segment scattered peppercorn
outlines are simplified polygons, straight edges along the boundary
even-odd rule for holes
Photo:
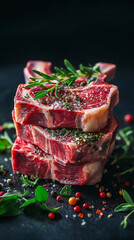
[[[127,187],[130,186],[130,182],[129,181],[125,181],[124,185]]]
[[[134,117],[130,114],[126,114],[124,117],[124,121],[130,123],[128,122],[132,122],[133,118]]]
[[[58,201],[61,201],[62,199],[62,197],[60,195],[56,197],[57,202]]]
[[[103,169],[103,173],[105,174],[109,171],[107,169]]]
[[[58,197],[57,196],[57,192],[53,190],[51,192],[51,196],[54,198]]]
[[[4,131],[4,128],[1,124],[0,127],[0,132]]]
[[[92,209],[92,206],[90,204],[89,209]]]
[[[76,203],[77,202],[75,197],[70,197],[68,201],[70,205],[75,205]]]
[[[103,205],[107,205],[107,201],[103,201],[102,203]]]
[[[118,165],[116,165],[116,169],[119,169],[121,167]]]
[[[107,209],[104,207],[102,207],[102,210],[105,211]]]
[[[77,196],[76,201],[79,202],[80,200],[79,196],[78,198]]]
[[[100,196],[101,198],[105,198],[106,197],[106,193],[104,192],[100,192]]]
[[[80,192],[76,192],[75,194],[75,198],[76,197],[80,198],[82,195]]]
[[[10,185],[12,184],[12,180],[11,179],[7,179],[7,184]]]
[[[3,186],[3,183],[0,183],[0,188],[4,187]]]
[[[86,82],[82,81],[80,84],[80,86],[85,86],[86,84]]]
[[[96,183],[95,188],[99,188],[99,184],[97,184]]]
[[[83,216],[83,213],[79,213],[78,216],[78,217],[83,218],[84,214]]]
[[[71,96],[66,96],[65,98],[65,102],[66,100],[67,102],[71,100]]]
[[[122,196],[123,194],[122,190],[120,188],[119,193],[119,195]]]
[[[90,217],[93,215],[90,213],[88,213],[87,216]]]
[[[75,212],[80,212],[81,211],[81,207],[79,206],[75,206],[74,209]]]
[[[102,186],[99,188],[99,192],[103,192],[105,190],[104,186]]]
[[[52,212],[51,211],[48,215],[48,216],[50,219],[54,219],[55,218],[55,214]]]
[[[4,191],[0,191],[0,196],[4,195],[6,193]]]
[[[4,191],[0,191],[0,196],[4,195],[6,193]],[[0,198],[1,201],[3,199],[1,198]]]
[[[88,204],[86,203],[84,203],[83,206],[84,209],[87,209],[88,208]]]
[[[108,217],[109,218],[113,217],[113,214],[109,214]]]
[[[104,215],[102,212],[99,214],[99,218],[102,219]]]
[[[106,193],[106,194],[108,198],[111,198],[112,196],[113,195],[109,192]]]
[[[100,210],[96,210],[96,214],[100,214],[102,212]]]

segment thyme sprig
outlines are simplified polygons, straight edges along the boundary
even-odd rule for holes
[[[55,97],[58,99],[60,98],[58,94],[58,93],[65,85],[69,87],[74,83],[76,79],[82,76],[88,76],[87,80],[87,84],[88,84],[92,81],[97,81],[97,76],[100,72],[99,66],[96,65],[92,66],[85,66],[82,64],[80,64],[79,69],[79,71],[75,69],[75,68],[66,58],[64,61],[65,68],[67,69],[55,67],[55,71],[57,72],[50,75],[48,75],[37,70],[33,70],[35,73],[42,77],[42,78],[31,77],[29,78],[33,81],[31,82],[30,82],[23,88],[26,88],[36,86],[40,86],[44,88],[45,90],[36,91],[36,93],[34,99],[38,99],[44,96],[49,93],[50,93],[50,96],[53,97],[53,93],[55,93]]]
[[[22,187],[34,187],[37,183],[39,180],[39,179],[40,178],[36,177],[31,176],[29,180],[28,176],[24,176],[22,173],[21,177],[22,183],[23,181]]]

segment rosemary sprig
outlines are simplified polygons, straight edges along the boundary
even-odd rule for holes
[[[32,81],[33,82],[29,82],[28,85],[25,86],[25,88],[36,86],[40,86],[46,89],[44,90],[36,91],[35,98],[33,99],[37,99],[41,98],[47,94],[50,93],[50,96],[53,97],[53,93],[55,93],[55,97],[59,99],[60,98],[58,94],[58,93],[65,85],[69,87],[70,86],[74,83],[76,79],[82,76],[88,76],[87,80],[87,84],[88,84],[92,81],[97,81],[97,76],[100,72],[100,70],[98,66],[87,66],[87,67],[81,64],[79,65],[80,70],[78,72],[75,68],[66,58],[64,61],[64,64],[66,68],[66,69],[55,67],[55,71],[57,72],[50,75],[48,75],[37,70],[34,70],[32,71],[36,73],[43,78],[30,77],[30,78]]]

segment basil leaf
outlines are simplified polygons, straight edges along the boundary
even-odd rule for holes
[[[65,185],[61,190],[60,192],[61,196],[69,196],[67,197],[71,196],[71,185]]]
[[[65,65],[68,70],[74,74],[78,74],[76,70],[70,62],[66,59],[65,58],[64,63]]]
[[[18,196],[16,195],[13,196],[4,198],[0,201],[0,215],[2,215],[8,213],[10,211],[12,211],[10,210],[18,205],[18,201],[17,200]]]
[[[122,191],[123,193],[123,197],[127,203],[132,204],[134,204],[134,201],[133,203],[132,199],[127,191],[123,189]]]
[[[33,198],[29,200],[28,200],[23,204],[19,207],[22,208],[27,207],[27,206],[36,202],[36,200],[37,199]]]
[[[46,190],[43,186],[38,186],[35,190],[35,194],[36,200],[42,203],[47,201],[48,199],[48,194]]]
[[[12,209],[7,212],[8,213],[6,213],[2,215],[6,217],[9,216],[7,217],[12,216],[16,216],[21,214],[21,212],[17,207],[13,207]]]
[[[60,212],[58,211],[62,208],[58,207],[56,208],[47,206],[46,204],[41,204],[40,207],[44,210],[49,211],[55,213]]]

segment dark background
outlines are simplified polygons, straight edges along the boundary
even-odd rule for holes
[[[43,1],[43,3],[40,1],[27,1],[27,4],[23,1],[19,1],[16,3],[11,2],[7,4],[6,2],[1,5],[0,10],[0,66],[5,65],[18,64],[20,63],[25,64],[30,59],[39,59],[52,61],[54,65],[62,66],[64,57],[68,59],[76,66],[80,63],[96,63],[97,61],[112,62],[117,64],[118,68],[133,67],[134,47],[134,1],[127,0],[105,1],[104,0],[98,1],[96,0],[92,1],[88,1]]]
[[[11,119],[11,112],[13,108],[13,100],[18,84],[24,82],[23,69],[28,60],[39,60],[50,61],[55,65],[59,67],[63,66],[63,59],[66,58],[77,68],[80,63],[87,65],[89,62],[93,64],[100,61],[115,63],[117,67],[116,77],[113,83],[118,85],[120,94],[120,102],[114,111],[114,115],[119,119],[121,128],[126,125],[123,119],[126,113],[132,113],[134,117],[134,109],[133,105],[134,101],[134,43],[134,2],[128,0],[106,1],[81,1],[82,2],[74,1],[44,1],[44,3],[31,1],[18,1],[18,3],[10,2],[11,3],[3,2],[0,6],[0,124]],[[119,225],[125,213],[117,214],[108,221],[106,216],[102,221],[98,221],[96,215],[88,221],[84,227],[81,226],[79,221],[75,221],[71,215],[68,221],[65,218],[65,212],[68,212],[68,208],[64,203],[63,213],[63,217],[60,221],[51,222],[48,218],[43,216],[43,219],[33,218],[25,215],[12,219],[0,219],[0,236],[6,240],[19,239],[50,239],[60,240],[64,238],[68,240],[106,239],[112,240],[113,239],[134,239],[134,218],[132,217],[127,230],[124,231]],[[99,202],[96,191],[91,187],[81,187],[84,196],[94,200],[97,208]],[[118,203],[112,198],[111,202],[112,210]],[[0,156],[0,164],[4,163],[4,156]],[[105,183],[110,184],[109,178],[106,178]],[[79,190],[79,187],[75,187],[73,191]],[[60,189],[62,185],[58,184],[59,188]]]

